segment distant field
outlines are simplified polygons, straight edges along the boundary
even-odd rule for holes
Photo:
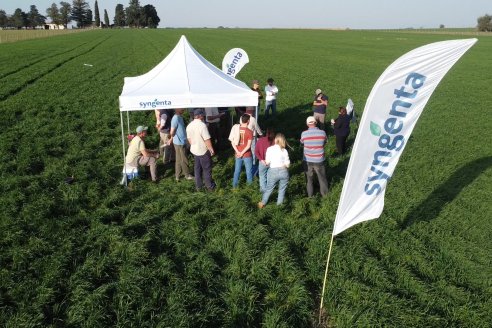
[[[21,41],[31,39],[44,38],[48,37],[61,35],[70,34],[78,32],[87,31],[88,30],[76,29],[54,30],[0,30],[0,44],[5,43]]]
[[[365,31],[198,29],[168,30],[100,30],[0,45],[0,162],[0,326],[10,327],[280,327],[308,327],[317,325],[317,313],[328,244],[349,156],[328,159],[327,168],[330,191],[328,197],[307,199],[301,164],[302,150],[298,142],[316,87],[325,90],[330,98],[329,117],[334,117],[338,107],[352,97],[359,115],[374,83],[386,67],[404,53],[422,45],[459,36],[426,33]],[[492,139],[491,96],[492,38],[479,36],[479,41],[448,73],[426,106],[387,189],[385,209],[380,219],[355,226],[336,237],[325,302],[327,315],[322,326],[337,327],[489,327],[492,320]],[[292,164],[286,204],[281,208],[271,204],[261,211],[255,207],[261,196],[256,183],[231,193],[233,154],[229,150],[217,156],[213,173],[219,189],[214,193],[195,193],[192,181],[174,182],[173,169],[158,166],[162,180],[156,185],[140,179],[128,191],[119,185],[122,162],[118,100],[125,76],[142,75],[162,60],[184,34],[201,54],[218,67],[228,49],[239,46],[248,52],[250,62],[237,77],[246,82],[274,77],[279,87],[279,118],[270,124],[288,136]],[[130,113],[132,129],[141,124],[153,126],[153,113]],[[153,130],[148,141],[151,148],[158,146],[158,136]],[[336,146],[331,136],[326,151],[331,154]],[[68,176],[76,178],[73,184],[64,183]],[[354,125],[350,139],[352,145],[356,130]]]

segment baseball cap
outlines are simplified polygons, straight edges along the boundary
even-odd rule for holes
[[[268,83],[273,82],[274,82],[274,79],[270,77],[270,78],[267,79],[267,81]]]
[[[195,108],[193,114],[194,112],[194,116],[203,115],[205,115],[205,112],[203,108]]]
[[[316,95],[316,96],[322,93],[322,90],[320,89],[316,89],[315,93]]]
[[[139,133],[144,132],[142,131],[147,131],[148,129],[148,127],[143,126],[139,126],[136,128],[136,132]]]
[[[259,84],[258,80],[253,80],[252,83],[255,84]]]
[[[307,117],[306,122],[306,124],[314,124],[316,123],[316,119],[312,116],[308,116],[310,117]]]

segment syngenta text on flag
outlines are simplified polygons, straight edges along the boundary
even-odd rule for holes
[[[361,222],[377,218],[381,215],[384,205],[384,198],[386,187],[418,119],[431,95],[443,77],[458,59],[475,43],[478,39],[468,39],[438,42],[418,48],[402,56],[387,68],[375,84],[366,103],[352,152],[338,208],[333,231],[334,236],[354,225]]]
[[[230,76],[235,77],[244,66],[249,62],[249,58],[247,54],[243,49],[239,48],[234,48],[229,50],[224,57],[222,64],[222,71]]]

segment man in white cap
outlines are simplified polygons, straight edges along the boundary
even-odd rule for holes
[[[321,89],[317,89],[315,92],[315,95],[313,103],[313,115],[322,130],[324,130],[324,126],[326,110],[328,105],[328,97],[323,93]]]
[[[326,177],[325,166],[324,159],[325,161],[325,153],[324,149],[327,139],[325,131],[316,127],[317,120],[312,116],[309,116],[306,121],[308,129],[302,132],[300,142],[304,145],[303,159],[304,163],[303,164],[305,171],[307,182],[307,189],[308,197],[312,197],[314,192],[313,184],[314,172],[317,175],[320,188],[320,192],[322,196],[326,195],[328,191],[328,185]]]
[[[203,121],[205,116],[205,112],[203,108],[196,108],[194,111],[194,118],[192,122],[190,122],[186,128],[186,133],[188,141],[190,145],[190,151],[194,156],[195,163],[194,168],[195,184],[197,191],[201,190],[204,184],[208,191],[213,191],[215,188],[215,183],[212,178],[212,156],[214,155],[214,151],[209,132],[206,125]]]
[[[154,151],[148,150],[145,146],[144,140],[147,134],[148,127],[139,126],[135,129],[137,134],[131,141],[127,152],[126,159],[126,163],[130,165],[135,167],[139,166],[149,166],[150,170],[151,176],[152,181],[157,182],[156,165],[156,159],[159,158],[159,151]]]

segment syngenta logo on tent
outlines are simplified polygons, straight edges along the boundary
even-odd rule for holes
[[[161,100],[156,99],[152,101],[142,102],[139,103],[140,107],[145,109],[148,108],[157,108],[163,106],[168,106],[172,105],[171,101],[165,100],[159,101]]]
[[[383,129],[379,124],[372,121],[370,123],[370,131],[374,136],[379,137],[378,142],[378,149],[373,153],[372,164],[370,169],[371,173],[367,179],[364,192],[368,195],[379,194],[382,189],[381,184],[386,182],[391,178],[390,174],[384,171],[389,166],[391,159],[400,152],[404,145],[406,136],[400,133],[407,122],[406,117],[408,113],[412,110],[412,105],[417,100],[419,89],[425,84],[426,76],[418,73],[410,73],[406,78],[403,86],[399,89],[394,89],[394,94],[396,98],[393,102],[389,111],[386,120],[382,123]]]
[[[231,76],[235,76],[236,66],[238,66],[238,64],[243,55],[241,52],[237,52],[235,56],[233,57],[232,62],[233,63],[227,64],[227,74]]]

